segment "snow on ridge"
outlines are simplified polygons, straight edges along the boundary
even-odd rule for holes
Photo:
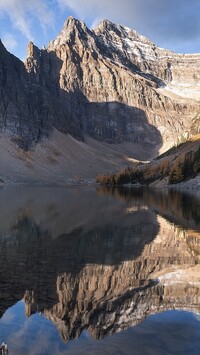
[[[98,33],[98,36],[104,43],[112,48],[116,48],[122,52],[126,51],[128,56],[132,55],[136,56],[138,61],[145,60],[153,61],[162,60],[168,58],[172,58],[176,54],[170,50],[159,48],[152,42],[147,38],[145,36],[141,35],[136,31],[130,28],[119,25],[116,25],[109,22],[107,23],[112,26],[104,29],[103,33],[102,31],[101,26],[104,22],[103,22],[94,30],[100,29],[100,33]],[[106,35],[107,32],[110,35]],[[117,28],[118,32],[116,30]]]
[[[167,93],[169,93],[177,95],[183,98],[191,99],[200,100],[200,92],[199,88],[200,84],[193,84],[180,82],[180,83],[173,81],[172,82],[167,85],[167,86],[157,89],[159,91],[167,95]]]
[[[128,36],[129,38],[133,33],[135,37],[140,39],[141,43],[146,43],[148,45],[155,45],[154,43],[145,36],[141,34],[135,30],[128,27],[120,26],[120,27],[124,29]]]

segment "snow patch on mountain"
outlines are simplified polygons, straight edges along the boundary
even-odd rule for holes
[[[156,90],[167,96],[171,94],[176,96],[180,96],[180,97],[189,99],[200,100],[200,84],[193,85],[186,83],[180,83],[173,81],[164,87],[158,89]]]

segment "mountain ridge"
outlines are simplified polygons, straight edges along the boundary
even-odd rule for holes
[[[0,50],[0,96],[1,100],[0,111],[0,131],[9,135],[12,140],[23,150],[34,150],[37,145],[51,138],[55,129],[65,135],[69,134],[76,139],[84,142],[86,136],[103,143],[118,144],[131,143],[134,148],[128,158],[145,160],[144,155],[138,153],[146,149],[146,159],[156,156],[172,146],[183,136],[187,138],[199,132],[198,124],[194,125],[193,119],[199,115],[200,107],[199,103],[200,97],[199,91],[200,75],[200,55],[181,55],[158,47],[152,42],[135,31],[123,26],[116,25],[107,20],[102,21],[94,30],[90,30],[82,21],[69,17],[55,40],[49,42],[47,48],[39,49],[30,41],[27,50],[27,57],[24,64],[4,49]],[[65,175],[69,174],[65,168]],[[122,148],[121,155],[125,153]],[[138,145],[137,151],[133,150]],[[100,173],[97,168],[96,174]]]

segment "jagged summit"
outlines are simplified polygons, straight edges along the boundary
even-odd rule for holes
[[[136,31],[130,28],[120,25],[114,23],[107,19],[102,20],[96,27],[94,30],[90,30],[84,22],[75,18],[71,16],[66,19],[66,20],[61,31],[55,39],[49,42],[48,49],[53,50],[59,46],[67,43],[76,32],[81,36],[89,36],[93,37],[93,33],[99,37],[103,37],[106,42],[110,41],[114,43],[121,40],[126,40],[125,47],[126,45],[129,47],[131,41],[133,46],[135,42],[155,47],[155,44],[146,37],[140,34]]]
[[[127,38],[127,37],[133,40],[143,43],[151,45],[153,45],[155,44],[146,37],[140,34],[136,31],[128,27],[123,26],[118,24],[116,24],[106,19],[100,22],[94,30],[97,35],[101,34],[105,35],[108,32],[112,32],[116,33],[119,37],[123,38]]]
[[[107,19],[103,20],[97,25],[95,29],[90,30],[84,22],[77,19],[72,16],[67,18],[61,31],[55,39],[49,42],[47,50],[50,51],[54,51],[59,50],[60,47],[64,45],[71,45],[75,44],[80,49],[83,45],[85,49],[91,49],[98,56],[104,56],[108,57],[114,61],[122,64],[123,65],[129,65],[129,70],[131,66],[134,71],[137,67],[144,72],[144,61],[150,61],[155,63],[160,55],[164,57],[174,55],[171,51],[159,48],[150,40],[136,31],[132,29],[112,22]]]
[[[81,21],[77,19],[73,16],[71,15],[66,19],[65,23],[76,22],[76,21],[80,22]]]
[[[62,30],[72,28],[85,28],[85,29],[87,28],[86,24],[82,21],[72,16],[69,16],[64,23],[63,28],[61,31],[62,33]]]
[[[114,23],[107,19],[102,19],[104,20],[101,20],[95,28],[94,31],[97,31],[98,29],[103,31],[103,30],[111,28],[117,25],[114,24]]]
[[[33,57],[37,59],[37,58],[40,54],[40,49],[35,45],[34,44],[32,41],[30,41],[27,46],[27,58],[31,58]]]
[[[50,41],[48,45],[48,50],[50,51],[55,50],[55,48],[71,41],[71,42],[75,40],[76,35],[80,37],[84,37],[92,34],[92,31],[88,28],[84,22],[77,19],[72,16],[71,16],[66,19],[66,20],[61,31],[55,39],[55,40]]]

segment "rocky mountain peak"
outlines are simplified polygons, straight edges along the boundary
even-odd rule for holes
[[[81,26],[85,24],[81,21],[82,20],[77,19],[74,17],[73,16],[69,16],[64,23],[63,29],[65,27],[70,27]]]
[[[33,42],[29,42],[27,48],[27,58],[33,58],[31,57],[38,59],[38,58],[40,55],[40,49],[36,46],[35,46]]]
[[[149,66],[150,62],[156,63],[157,57],[157,52],[160,51],[154,43],[144,36],[140,34],[136,31],[127,27],[121,25],[115,24],[107,20],[103,20],[96,28],[94,31],[96,37],[101,46],[104,47],[104,52],[107,51],[109,57],[114,61],[123,65],[128,66],[128,68],[134,71],[151,72],[152,70]]]
[[[104,32],[105,30],[109,30],[116,27],[116,25],[107,19],[102,20],[97,26],[96,25],[95,32],[99,31]]]
[[[87,36],[92,34],[92,33],[89,29],[84,22],[81,21],[76,19],[72,16],[71,16],[66,19],[66,20],[62,29],[58,36],[57,35],[56,39],[49,42],[48,49],[49,51],[53,51],[58,47],[69,42],[74,42],[76,37],[78,36],[85,37],[86,39]]]
[[[67,32],[74,30],[78,31],[83,30],[87,32],[88,30],[87,26],[86,25],[83,21],[77,19],[72,16],[69,16],[64,23],[63,27],[60,34],[62,33],[63,35]]]
[[[154,45],[154,43],[144,36],[140,34],[136,31],[127,27],[123,27],[125,26],[115,24],[108,20],[104,20],[100,22],[94,30],[97,35],[101,35],[105,36],[109,34],[110,36],[113,33],[119,37],[123,39],[127,39],[127,38],[133,41],[135,41],[143,43],[150,45]]]

